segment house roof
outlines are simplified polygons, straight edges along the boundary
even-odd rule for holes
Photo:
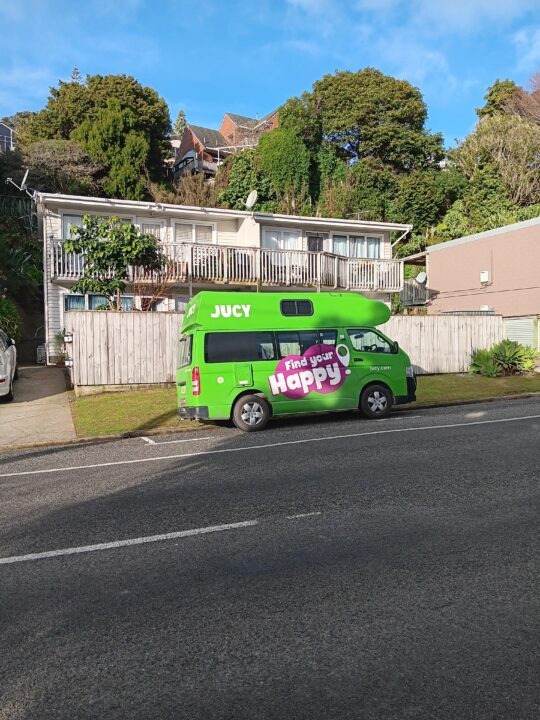
[[[503,226],[490,230],[458,238],[448,241],[429,246],[422,252],[402,258],[405,262],[418,260],[432,253],[456,246],[473,242],[491,237],[540,225],[540,216],[528,220]]]
[[[224,136],[219,131],[205,127],[188,124],[189,128],[192,132],[205,147],[210,148],[215,148],[224,146],[228,144]]]
[[[227,112],[226,114],[236,125],[253,129],[258,125],[260,121],[256,119]]]
[[[211,208],[139,201],[81,196],[53,193],[35,192],[33,198],[39,203],[46,205],[53,205],[60,208],[65,207],[77,208],[83,211],[87,208],[106,209],[110,213],[132,213],[136,215],[150,213],[166,215],[175,215],[182,213],[196,217],[202,217],[208,220],[212,218],[241,218],[252,217],[257,223],[277,224],[295,226],[299,225],[323,228],[337,228],[378,232],[391,231],[404,231],[412,229],[412,225],[370,221],[289,215],[216,208]]]

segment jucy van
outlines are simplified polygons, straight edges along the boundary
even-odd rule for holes
[[[368,418],[384,418],[394,405],[415,401],[416,382],[409,358],[399,346],[375,328],[389,319],[390,311],[385,304],[351,293],[293,293],[215,292],[200,292],[188,303],[180,333],[177,377],[178,411],[181,418],[218,420],[231,419],[241,430],[250,431],[263,429],[272,416],[358,409]]]

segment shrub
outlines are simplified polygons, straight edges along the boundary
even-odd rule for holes
[[[473,351],[470,368],[470,373],[479,374],[489,377],[506,376],[520,374],[534,371],[538,357],[538,353],[534,348],[522,345],[512,340],[505,339],[488,349]]]
[[[15,304],[9,299],[1,294],[0,295],[0,327],[8,336],[17,340],[20,338],[20,334],[22,323],[22,318]]]
[[[488,377],[497,377],[501,375],[501,371],[495,359],[492,355],[490,350],[484,349],[480,349],[473,352],[470,367],[469,369],[472,374],[479,374]]]

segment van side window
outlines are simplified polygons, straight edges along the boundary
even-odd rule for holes
[[[311,300],[282,300],[280,306],[282,315],[287,316],[309,316],[313,315],[313,304]]]
[[[395,352],[394,346],[378,333],[371,329],[362,329],[348,330],[349,337],[352,345],[355,350],[361,352],[383,353],[390,354]]]
[[[319,343],[319,332],[316,330],[309,330],[305,331],[286,331],[276,332],[276,336],[279,355],[282,358],[292,354],[301,355],[310,347]]]
[[[320,338],[319,339],[319,343],[329,345],[336,346],[337,342],[337,330],[321,330],[319,334]]]
[[[180,337],[178,351],[178,368],[186,367],[191,364],[192,335],[181,335]]]
[[[205,362],[209,363],[228,362],[252,362],[262,360],[272,360],[276,357],[272,332],[217,332],[205,334]]]

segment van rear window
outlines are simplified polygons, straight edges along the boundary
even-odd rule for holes
[[[189,366],[191,364],[192,342],[192,335],[181,335],[180,337],[178,351],[178,368]]]
[[[205,363],[229,362],[251,362],[259,360],[272,360],[276,357],[273,334],[272,332],[218,332],[214,333],[207,333],[205,337]]]
[[[281,300],[281,313],[285,316],[309,316],[313,315],[313,305],[311,300]]]

